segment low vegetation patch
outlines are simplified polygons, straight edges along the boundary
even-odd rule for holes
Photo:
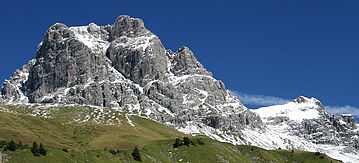
[[[241,146],[220,142],[204,136],[192,136],[186,135],[157,122],[135,116],[129,116],[134,126],[128,123],[125,113],[119,113],[107,108],[106,113],[110,114],[114,112],[111,117],[120,121],[119,124],[103,124],[95,123],[91,120],[82,122],[74,121],[74,117],[83,120],[77,115],[87,115],[89,112],[98,110],[79,107],[71,107],[48,109],[45,111],[50,118],[26,115],[31,108],[11,106],[12,107],[2,106],[17,113],[8,113],[0,112],[0,152],[6,155],[6,159],[9,163],[13,163],[63,162],[101,162],[105,163],[138,162],[154,163],[161,162],[277,162],[327,162],[337,162],[324,154],[307,152],[301,152],[286,150],[265,150],[257,147],[241,145]]]

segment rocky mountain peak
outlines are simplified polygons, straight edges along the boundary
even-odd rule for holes
[[[174,75],[178,76],[196,74],[207,75],[212,76],[212,74],[206,70],[202,64],[198,62],[198,61],[191,50],[187,47],[183,46],[177,52],[172,54],[173,55],[169,55],[171,62],[171,71]]]
[[[68,27],[64,24],[60,23],[56,23],[50,27],[45,34],[45,41],[53,40],[54,41],[61,41],[62,39],[70,37],[70,32],[68,32]]]
[[[317,119],[323,116],[325,117],[329,117],[328,114],[320,102],[320,101],[314,98],[308,98],[303,96],[299,96],[299,97],[295,99],[291,102],[281,105],[277,105],[273,106],[265,107],[253,110],[253,111],[257,113],[266,121],[273,123],[281,123],[284,118],[286,121],[301,122],[306,119]],[[278,120],[281,119],[280,121]]]
[[[125,31],[129,29],[133,29],[134,30],[138,28],[145,28],[144,23],[141,19],[137,18],[133,18],[127,15],[120,15],[116,20],[114,24],[115,27],[124,27],[122,28],[116,28],[120,31]]]
[[[326,114],[326,112],[323,105],[322,104],[318,99],[314,98],[315,97],[309,98],[304,96],[300,96],[292,101],[295,103],[300,104],[308,104],[308,106],[311,105],[318,106],[316,107],[310,107],[313,108],[317,108],[317,110],[324,114]]]
[[[38,103],[81,104],[115,108],[121,111],[134,113],[161,122],[178,129],[185,129],[190,124],[194,128],[207,128],[211,133],[202,132],[198,134],[217,135],[222,130],[236,134],[241,128],[262,126],[260,118],[245,107],[241,103],[230,91],[226,90],[224,83],[214,78],[196,58],[191,50],[187,47],[183,47],[175,52],[165,49],[158,37],[146,29],[142,20],[123,15],[118,17],[113,25],[99,26],[94,23],[85,26],[71,27],[59,23],[52,26],[47,30],[44,40],[40,44],[35,59],[22,70],[15,73],[16,77],[12,77],[2,85],[2,98],[8,103],[22,102]],[[231,141],[229,138],[223,141]]]
[[[116,20],[111,29],[111,34],[113,38],[115,37],[119,37],[125,35],[135,35],[140,33],[146,30],[144,23],[141,19],[137,18],[133,18],[127,15],[120,15]]]
[[[293,102],[298,103],[312,103],[319,102],[319,100],[315,98],[314,97],[310,98],[304,96],[301,96],[297,97],[297,98],[293,100]]]
[[[181,53],[188,54],[192,53],[193,54],[191,50],[186,46],[182,46],[182,47],[178,49],[176,53]]]
[[[47,32],[52,31],[61,30],[69,28],[64,24],[62,23],[56,23],[50,27],[49,28]]]

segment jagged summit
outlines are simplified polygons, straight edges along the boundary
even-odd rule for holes
[[[135,35],[142,32],[146,30],[144,23],[141,19],[135,18],[133,18],[127,15],[122,15],[118,17],[115,22],[111,28],[110,33],[111,31],[111,36],[115,37],[119,37],[123,35],[127,35],[130,33],[134,35]]]
[[[315,101],[318,100],[312,97],[311,99],[303,96],[300,96],[295,99],[293,101],[297,103],[303,103],[311,101]]]
[[[65,24],[57,22],[58,23],[56,23],[49,27],[48,31],[54,30],[58,30],[66,28],[68,28]]]
[[[130,112],[156,120],[178,129],[186,130],[186,126],[191,125],[196,128],[207,128],[214,132],[218,130],[225,130],[234,134],[244,127],[250,127],[261,126],[261,121],[258,115],[251,112],[229,91],[225,87],[224,83],[214,78],[195,57],[192,51],[187,47],[181,47],[178,51],[174,52],[165,49],[158,37],[148,30],[141,19],[134,18],[124,15],[118,17],[113,25],[99,26],[94,23],[85,26],[71,27],[58,23],[52,26],[46,31],[44,39],[40,44],[35,58],[20,71],[15,73],[13,77],[2,85],[2,95],[6,103],[45,103],[68,104],[82,104],[116,108],[121,111]],[[211,134],[200,131],[201,134]],[[230,141],[228,138],[222,141]]]
[[[302,103],[312,103],[319,106],[320,107],[324,108],[324,107],[321,102],[317,99],[313,97],[309,98],[304,96],[300,96],[298,97],[292,101],[299,104]]]

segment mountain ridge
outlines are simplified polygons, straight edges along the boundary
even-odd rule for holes
[[[277,139],[276,143],[283,148],[287,149],[294,148],[309,151],[313,151],[317,150],[326,153],[332,157],[340,158],[346,162],[357,162],[359,158],[357,157],[358,151],[358,145],[359,125],[352,115],[343,114],[338,116],[329,114],[320,101],[314,98],[308,98],[301,96],[291,102],[281,105],[276,105],[253,110],[254,112],[259,114],[267,126],[268,127],[264,133],[266,135],[273,133],[272,139]],[[256,139],[263,144],[258,146],[266,146],[271,149],[271,140],[263,140]],[[346,155],[353,152],[353,155]],[[340,156],[342,154],[345,156]]]
[[[306,144],[315,141],[330,145],[335,144],[350,147],[357,144],[343,144],[342,142],[349,140],[349,136],[355,135],[355,124],[350,128],[337,123],[343,121],[349,124],[354,124],[351,118],[335,117],[331,118],[319,100],[311,99],[301,96],[295,99],[293,106],[301,105],[303,109],[310,112],[298,118],[294,115],[287,117],[276,116],[269,117],[256,111],[249,110],[227,89],[222,81],[215,79],[195,57],[192,51],[187,47],[183,46],[175,52],[164,48],[159,38],[146,28],[142,20],[124,15],[118,17],[112,25],[101,26],[91,23],[87,26],[69,27],[57,22],[46,31],[44,39],[39,45],[35,58],[14,73],[11,77],[2,84],[0,100],[6,103],[42,103],[65,104],[80,104],[114,108],[122,112],[130,112],[163,123],[184,133],[197,135],[204,134],[214,139],[235,144],[253,144],[268,149],[275,149],[279,147],[284,149],[297,148],[311,151],[322,150],[335,158],[344,158],[352,152],[345,150],[345,154],[341,155],[342,149],[335,149],[336,153],[331,153],[322,147]],[[329,139],[323,142],[319,141],[320,137],[307,137],[319,132],[310,133],[308,128],[298,125],[304,121],[308,121],[306,126],[314,126],[309,122],[319,117],[325,117],[313,125],[322,125],[331,124],[332,129],[338,130],[342,129],[346,132],[354,131],[350,134],[326,133],[334,138],[345,135],[346,139],[335,140]],[[285,132],[284,137],[278,133],[294,128],[301,132],[295,133]],[[280,123],[293,126],[278,129]],[[290,144],[286,141],[300,141],[297,146]],[[272,143],[270,139],[272,134],[277,142]],[[266,139],[262,140],[259,134],[267,135]],[[359,158],[351,157],[351,161]],[[292,106],[286,106],[288,111]],[[309,120],[305,115],[310,115]],[[272,118],[270,124],[268,118]],[[358,151],[356,146],[354,153]],[[358,139],[352,141],[356,143]]]

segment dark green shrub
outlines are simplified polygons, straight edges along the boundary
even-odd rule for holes
[[[183,144],[189,146],[191,142],[191,141],[188,137],[184,137],[183,142]]]
[[[5,151],[9,150],[8,145],[5,145],[3,149]]]
[[[320,156],[320,152],[316,152],[315,155],[316,156]]]
[[[109,152],[114,155],[118,154],[117,153],[116,151],[111,149]]]
[[[197,139],[198,144],[201,145],[205,145],[204,141],[201,139]]]
[[[3,148],[6,144],[7,146],[7,142],[5,141],[0,141],[0,148]]]
[[[15,151],[16,149],[16,144],[12,139],[8,144],[8,149],[11,151]]]
[[[173,145],[174,148],[179,148],[177,147],[181,146],[181,142],[179,138],[176,138],[175,143]]]
[[[25,146],[24,145],[20,140],[18,144],[17,143],[17,148],[21,150],[25,149]]]
[[[191,145],[195,145],[194,146],[196,145],[194,141],[191,141]]]
[[[36,157],[40,157],[40,154],[38,146],[35,140],[33,143],[33,145],[31,149],[32,154]]]
[[[68,149],[64,148],[61,150],[65,152],[68,153]]]
[[[139,150],[137,146],[135,146],[133,153],[132,151],[132,155],[134,159],[135,160],[141,162],[142,162],[142,161]]]
[[[42,155],[46,156],[47,152],[47,151],[42,144],[41,142],[39,148],[39,153]]]

